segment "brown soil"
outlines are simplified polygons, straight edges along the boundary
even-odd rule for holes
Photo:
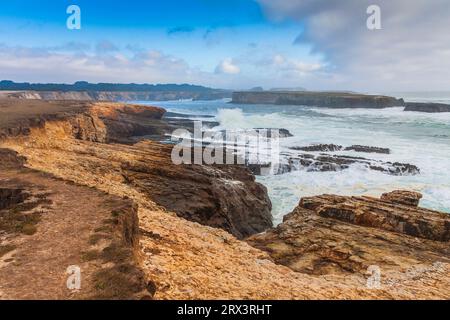
[[[118,257],[107,259],[94,259],[88,262],[84,258],[87,250],[96,250],[100,252],[107,247],[111,247],[114,237],[105,221],[112,218],[115,209],[130,206],[130,203],[91,188],[80,186],[54,178],[48,175],[23,168],[22,170],[0,170],[0,185],[14,187],[20,186],[32,194],[45,195],[46,201],[29,210],[27,208],[17,214],[31,211],[39,213],[40,218],[32,234],[9,229],[0,230],[0,289],[0,299],[75,299],[99,296],[109,298],[131,298],[132,293],[124,291],[117,297],[112,293],[98,287],[99,280],[109,274]],[[81,268],[81,290],[76,292],[69,290],[66,285],[67,278],[66,269],[74,264]],[[106,227],[107,233],[103,237],[95,231]],[[97,241],[91,241],[97,233]]]

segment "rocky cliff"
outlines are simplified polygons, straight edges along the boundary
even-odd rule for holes
[[[450,252],[449,248],[450,218],[448,214],[428,210],[417,207],[421,194],[405,191],[396,191],[382,195],[381,199],[366,197],[349,197],[330,195],[303,198],[296,209],[284,218],[284,223],[265,233],[248,238],[250,244],[269,253],[275,261],[299,272],[318,275],[339,275],[363,279],[365,274],[374,270],[379,273],[379,285],[396,290],[402,286],[422,288],[421,276],[433,274],[434,280],[431,290],[438,296],[447,299],[450,294],[448,287],[450,279],[443,274],[449,272]]]
[[[165,112],[162,108],[144,106],[107,103],[98,103],[78,105],[73,110],[73,102],[66,102],[64,108],[54,110],[49,106],[45,115],[29,113],[27,120],[18,119],[5,124],[0,134],[9,137],[8,141],[14,136],[26,138],[33,146],[62,154],[68,152],[67,160],[72,159],[83,165],[85,173],[97,177],[101,171],[106,175],[115,175],[150,199],[188,219],[204,224],[225,229],[239,238],[263,231],[272,225],[270,212],[271,204],[264,187],[256,182],[249,170],[240,166],[177,166],[171,162],[171,147],[150,142],[142,142],[129,147],[122,145],[104,145],[94,144],[90,146],[89,156],[85,159],[85,152],[81,151],[84,143],[91,142],[100,143],[123,142],[130,144],[133,136],[162,135],[171,127],[160,120]],[[54,165],[63,165],[55,158],[50,162]],[[3,116],[8,117],[8,108],[3,108]],[[103,159],[104,152],[110,152],[109,159]],[[14,114],[25,107],[16,106]],[[94,156],[99,159],[92,162]],[[109,173],[103,170],[109,167]],[[3,101],[4,106],[9,101]]]
[[[321,107],[334,108],[385,108],[404,105],[403,99],[397,99],[392,97],[373,95],[367,95],[347,93],[329,92],[276,92],[264,91],[262,92],[252,91],[246,92],[234,92],[232,98],[232,103],[241,104],[264,104],[287,105],[295,105]]]
[[[113,101],[117,102],[124,101],[163,101],[188,99],[201,100],[211,100],[227,98],[231,96],[231,93],[227,91],[221,90],[222,91],[202,92],[180,91],[140,91],[136,92],[130,91],[26,91],[0,92],[0,97],[9,98],[25,99],[44,100],[64,100],[87,101]]]
[[[404,111],[416,112],[435,113],[450,112],[450,105],[446,104],[434,103],[406,103],[406,105]]]
[[[0,157],[8,169],[0,170],[0,187],[5,189],[2,204],[8,212],[9,224],[0,224],[0,280],[8,285],[0,288],[0,298],[92,298],[221,299],[341,299],[448,298],[448,219],[445,215],[416,208],[419,195],[400,193],[385,195],[382,199],[318,197],[307,200],[278,227],[271,229],[270,204],[265,188],[256,183],[247,169],[233,166],[174,166],[169,159],[170,146],[144,140],[134,144],[132,135],[157,129],[165,130],[161,109],[112,103],[53,102],[13,100],[2,102],[0,109],[0,127],[2,131]],[[68,265],[80,265],[87,284],[77,293],[67,292],[65,271]],[[366,272],[371,263],[381,266],[383,280],[380,287],[368,288]],[[27,199],[34,200],[13,210],[9,206]],[[238,239],[265,230],[245,242]],[[43,280],[30,288],[30,278]],[[23,191],[33,197],[19,196]],[[21,227],[11,231],[10,225]]]

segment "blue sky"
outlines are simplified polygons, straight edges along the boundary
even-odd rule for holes
[[[415,0],[414,5],[405,0],[379,0],[385,19],[382,32],[370,33],[365,29],[367,0],[342,0],[339,6],[329,0],[204,0],[128,1],[84,0],[15,0],[2,3],[0,7],[0,78],[18,81],[45,82],[71,82],[82,80],[97,82],[182,83],[186,82],[216,87],[239,89],[256,86],[273,87],[304,87],[312,89],[334,89],[375,90],[387,88],[413,90],[427,84],[434,87],[447,87],[446,66],[432,64],[446,58],[450,42],[443,32],[435,29],[450,27],[444,13],[450,12],[448,1],[434,0],[435,8],[424,0]],[[81,8],[81,30],[66,29],[67,7],[74,4]],[[413,22],[424,18],[416,15],[427,8],[426,22],[413,26]],[[428,46],[427,57],[422,54],[424,44]],[[404,48],[400,48],[398,40],[403,38]],[[415,32],[426,42],[418,41]],[[407,77],[399,75],[406,71],[410,73]]]

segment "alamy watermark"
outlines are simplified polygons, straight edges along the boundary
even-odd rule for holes
[[[369,30],[381,30],[382,28],[381,14],[381,10],[380,6],[376,5],[370,5],[367,9],[367,11],[366,11],[369,16],[366,21],[366,25]]]
[[[369,276],[367,279],[366,283],[366,287],[369,289],[380,289],[381,287],[381,268],[377,265],[372,265],[368,267],[367,272]]]
[[[68,277],[66,283],[67,288],[71,291],[79,291],[81,288],[81,269],[79,266],[75,265],[70,265],[66,270],[66,274],[68,274]]]
[[[185,129],[178,129],[173,132],[171,140],[176,143],[172,150],[171,158],[173,163],[177,165],[184,164],[209,165],[216,164],[220,165],[224,164],[231,165],[257,165],[262,167],[262,174],[270,174],[270,169],[278,165],[280,157],[280,133],[278,129],[253,129],[231,130],[215,131],[203,130],[202,121],[194,121],[194,128],[193,133]]]
[[[80,30],[81,28],[81,10],[79,6],[77,5],[70,5],[69,7],[68,5],[66,12],[69,16],[66,21],[66,25],[69,30]]]

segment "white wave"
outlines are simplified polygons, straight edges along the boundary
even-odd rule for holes
[[[350,151],[340,151],[335,154],[358,156],[378,160],[413,164],[420,168],[421,174],[414,176],[393,176],[367,169],[363,166],[353,165],[347,170],[336,172],[309,172],[302,170],[280,175],[258,177],[258,181],[267,186],[273,205],[273,214],[276,224],[282,220],[282,216],[291,211],[298,203],[301,197],[327,193],[347,195],[366,195],[379,196],[384,192],[400,189],[416,190],[424,195],[420,205],[432,209],[450,212],[450,180],[448,176],[450,169],[450,113],[433,114],[410,112],[404,112],[402,107],[383,109],[338,109],[272,106],[244,105],[231,109],[229,105],[222,102],[179,102],[170,103],[170,107],[182,113],[213,114],[220,125],[213,130],[233,130],[259,128],[283,128],[289,130],[294,137],[280,139],[282,152],[289,148],[322,143],[334,143],[346,147],[354,144],[390,148],[392,154],[367,154]]]

